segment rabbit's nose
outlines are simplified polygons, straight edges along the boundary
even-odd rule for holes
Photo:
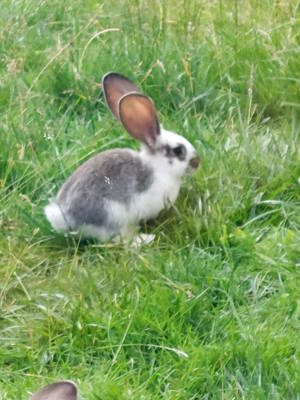
[[[197,169],[200,163],[200,157],[197,155],[193,157],[189,162],[189,164],[192,168]]]

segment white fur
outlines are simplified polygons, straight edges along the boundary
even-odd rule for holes
[[[170,131],[166,130],[161,126],[161,132],[158,138],[158,144],[165,145],[167,144],[174,148],[177,145],[182,144],[186,147],[187,151],[187,156],[186,161],[181,161],[175,158],[172,165],[169,164],[165,156],[162,161],[166,170],[171,178],[176,177],[180,179],[186,174],[189,169],[189,162],[193,157],[197,156],[197,152],[191,143],[186,139],[182,136]],[[155,153],[153,158],[152,154],[153,163],[155,163]]]
[[[58,232],[67,232],[69,228],[64,217],[60,208],[54,201],[52,201],[45,207],[44,211],[46,216],[48,220],[51,224],[54,229]]]
[[[90,237],[95,238],[101,241],[105,241],[111,239],[113,235],[112,232],[105,227],[97,226],[89,224],[85,224],[79,229],[78,234],[81,237]]]
[[[145,162],[150,166],[154,173],[154,178],[153,183],[148,190],[138,195],[131,207],[134,210],[138,210],[139,219],[145,219],[145,220],[156,217],[161,210],[171,205],[176,201],[180,188],[182,178],[189,169],[189,162],[197,153],[193,146],[186,139],[179,135],[161,128],[161,134],[158,140],[158,145],[164,145],[168,144],[173,147],[179,144],[184,144],[187,150],[187,154],[186,161],[181,161],[175,158],[172,160],[172,164],[170,164],[168,158],[160,152],[152,154],[147,148],[143,147],[140,152],[140,156],[143,162]]]

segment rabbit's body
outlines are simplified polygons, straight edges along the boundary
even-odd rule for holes
[[[173,171],[163,155],[159,155],[147,157],[144,153],[126,149],[114,149],[98,154],[87,161],[82,165],[69,177],[60,190],[55,201],[49,204],[45,210],[48,219],[56,230],[63,232],[78,230],[84,236],[96,237],[101,240],[108,239],[116,234],[121,233],[125,236],[131,233],[131,227],[135,225],[141,220],[146,220],[156,217],[162,209],[175,202],[180,188],[180,178],[176,178],[176,185],[172,175]]]
[[[122,122],[129,133],[143,142],[140,152],[128,149],[116,149],[105,151],[94,156],[84,163],[68,178],[59,191],[57,197],[45,209],[46,216],[55,230],[62,232],[77,231],[83,236],[94,237],[101,240],[106,240],[118,235],[129,238],[132,234],[133,229],[139,221],[154,218],[165,207],[175,202],[179,191],[182,177],[191,165],[190,160],[195,160],[196,154],[194,147],[185,139],[181,136],[165,130],[159,126],[153,106],[149,99],[137,93],[130,93],[118,99],[119,103],[128,96],[128,103],[116,115]],[[110,104],[109,89],[106,94],[110,107],[114,113],[115,100]],[[112,90],[120,91],[117,84]],[[125,85],[130,85],[127,79]]]

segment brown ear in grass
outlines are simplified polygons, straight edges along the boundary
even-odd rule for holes
[[[32,396],[31,400],[77,400],[77,387],[73,382],[69,381],[60,381],[51,384],[43,388],[36,393]]]

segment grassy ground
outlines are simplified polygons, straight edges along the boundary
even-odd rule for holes
[[[27,399],[39,386],[60,378],[69,378],[79,384],[82,398],[109,400],[138,399],[300,399],[300,394],[300,275],[300,140],[299,136],[300,104],[300,1],[228,1],[188,0],[170,1],[112,0],[103,4],[95,0],[2,0],[0,11],[0,175],[1,179],[0,242],[0,400]],[[202,157],[202,166],[196,176],[187,179],[175,208],[162,214],[156,224],[146,229],[157,234],[155,242],[138,250],[119,245],[79,244],[71,238],[60,237],[51,231],[43,215],[43,207],[69,173],[93,153],[116,146],[136,146],[106,110],[99,89],[100,77],[111,69],[130,76],[154,99],[164,125],[183,134],[194,143]]]

